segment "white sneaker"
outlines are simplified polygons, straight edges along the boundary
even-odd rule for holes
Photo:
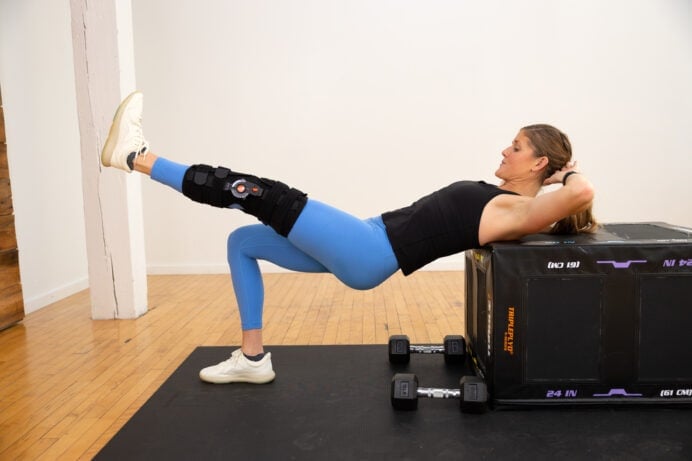
[[[116,112],[101,155],[101,161],[104,166],[112,166],[128,172],[132,172],[132,162],[136,156],[145,154],[149,146],[143,135],[142,124],[143,96],[141,92],[135,91],[122,101]]]
[[[201,380],[212,383],[221,384],[235,382],[242,382],[260,384],[271,382],[275,377],[271,362],[271,353],[266,353],[264,357],[259,361],[255,362],[247,359],[242,352],[242,349],[235,350],[229,359],[213,366],[207,367],[201,370],[199,374]]]

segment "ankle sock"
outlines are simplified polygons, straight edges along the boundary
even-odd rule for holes
[[[143,147],[139,153],[135,152],[130,153],[127,158],[126,161],[131,170],[134,170],[134,161],[137,156],[138,155],[142,155],[147,151],[147,147]]]
[[[132,171],[134,168],[134,160],[136,156],[136,154],[137,153],[133,152],[129,154],[126,161],[128,166]]]
[[[242,354],[246,357],[245,358],[251,361],[257,362],[263,359],[265,355],[265,353],[260,353],[260,354],[253,356],[249,356],[246,354]]]

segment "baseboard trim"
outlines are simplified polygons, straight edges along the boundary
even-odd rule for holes
[[[25,298],[24,303],[24,310],[25,314],[29,314],[58,301],[76,293],[89,288],[89,284],[88,277],[83,277],[71,283],[58,287],[43,294],[29,298]]]
[[[56,288],[46,293],[24,299],[24,309],[25,315],[33,312],[81,291],[89,288],[89,281],[87,276],[70,283]],[[150,275],[176,275],[199,274],[228,274],[229,270],[227,264],[192,265],[149,265],[146,272]],[[464,271],[464,260],[457,258],[444,258],[431,263],[420,270],[425,271]],[[290,271],[265,261],[260,261],[260,268],[263,273],[286,273]]]
[[[196,265],[149,265],[147,269],[148,273],[152,275],[172,275],[195,274],[225,274],[229,273],[228,265],[224,264]],[[421,269],[425,271],[464,271],[464,258],[443,258],[433,262]],[[285,273],[290,271],[265,261],[259,261],[261,272],[272,273]]]

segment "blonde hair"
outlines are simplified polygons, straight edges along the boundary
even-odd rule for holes
[[[521,132],[527,136],[536,157],[545,157],[549,160],[542,179],[546,179],[567,165],[572,157],[572,147],[568,136],[552,125],[542,124],[534,124],[522,128]],[[599,226],[593,214],[591,205],[588,209],[562,219],[552,226],[551,233],[556,234],[572,234],[586,232],[595,232]]]

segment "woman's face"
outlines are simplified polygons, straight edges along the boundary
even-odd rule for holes
[[[535,155],[528,138],[521,130],[515,138],[510,146],[502,151],[503,158],[499,167],[495,172],[495,176],[505,181],[523,179],[531,176],[539,161]]]

